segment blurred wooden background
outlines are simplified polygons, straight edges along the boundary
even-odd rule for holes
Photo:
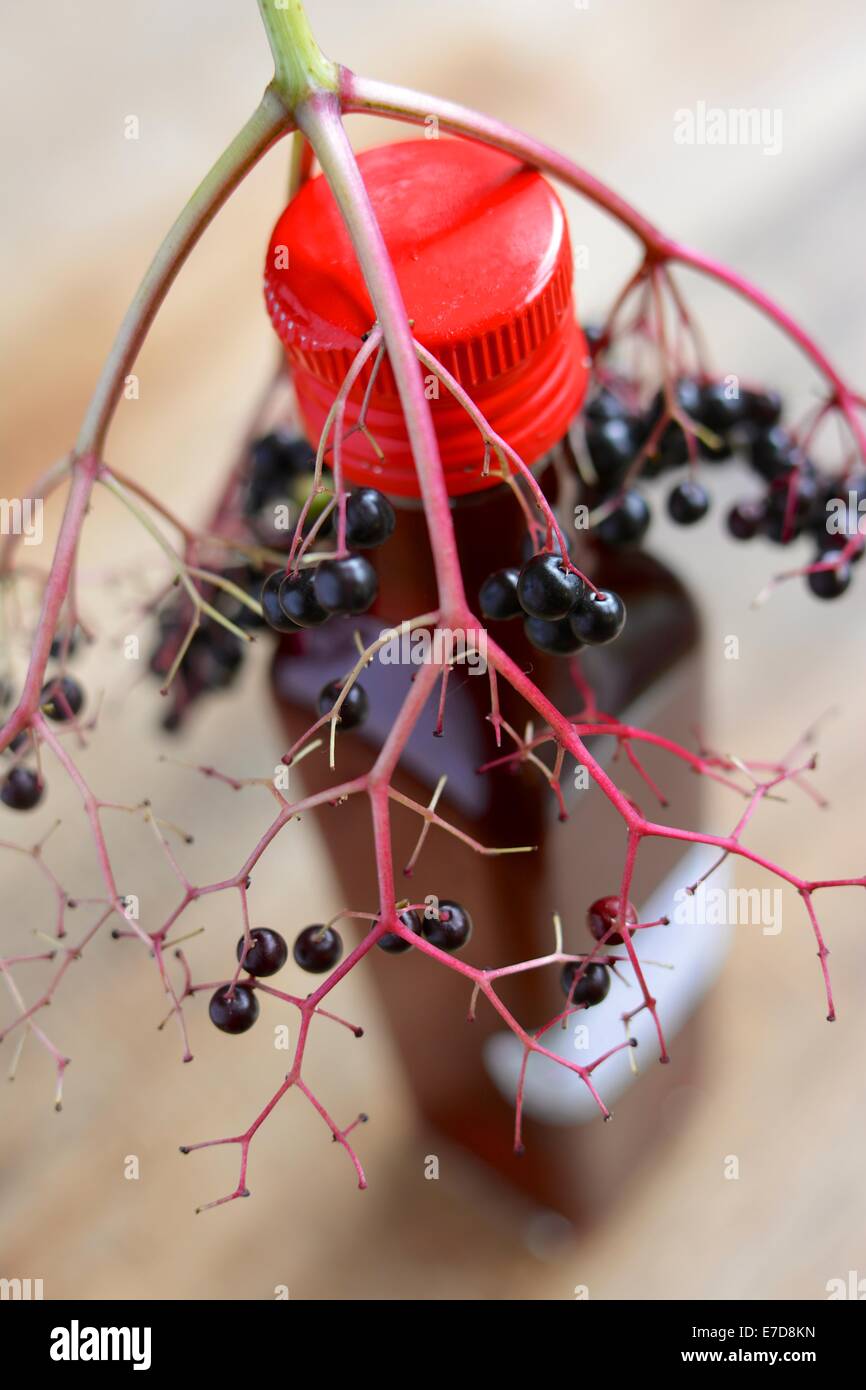
[[[50,1066],[32,1042],[0,1100],[0,1274],[44,1278],[46,1296],[269,1298],[280,1283],[296,1298],[569,1298],[580,1283],[595,1297],[824,1297],[827,1279],[866,1272],[863,1082],[866,937],[862,894],[822,901],[841,1019],[828,1027],[811,935],[795,898],[779,938],[740,928],[725,976],[707,1006],[710,1041],[702,1088],[684,1121],[672,1104],[660,1160],[645,1168],[634,1154],[634,1180],[603,1224],[576,1242],[510,1206],[443,1155],[440,1182],[422,1177],[429,1140],[415,1132],[408,1096],[362,977],[341,986],[337,1008],[367,1025],[364,1042],[320,1032],[310,1062],[324,1094],[344,1120],[363,1107],[374,1117],[359,1140],[372,1188],[358,1195],[346,1163],[307,1106],[290,1096],[253,1146],[250,1200],[194,1218],[195,1205],[234,1186],[233,1150],[179,1157],[176,1144],[239,1130],[280,1080],[280,1061],[263,1029],[236,1044],[204,1023],[204,1000],[192,1011],[195,1064],[183,1068],[174,1031],[154,1032],[163,1006],[154,971],[130,943],[96,942],[41,1021],[72,1058],[62,1115],[52,1112]],[[310,0],[309,13],[324,49],[357,70],[439,92],[499,114],[559,145],[676,233],[735,263],[811,326],[851,376],[866,383],[863,235],[866,224],[866,97],[862,84],[866,13],[854,0],[644,4],[637,0],[484,3]],[[119,317],[170,218],[254,104],[269,71],[254,0],[55,2],[50,11],[20,6],[3,18],[4,263],[2,488],[7,497],[69,446]],[[861,583],[842,603],[820,607],[793,585],[758,612],[747,601],[779,563],[778,551],[727,548],[716,522],[684,536],[657,524],[653,541],[692,578],[705,610],[713,743],[746,756],[777,755],[825,708],[837,706],[822,732],[820,782],[833,804],[821,813],[801,798],[767,809],[750,842],[816,876],[863,872],[864,650]],[[260,297],[261,258],[286,182],[285,149],[256,171],[193,256],[140,358],[141,399],[123,404],[109,442],[109,458],[201,516],[274,353]],[[182,749],[155,735],[158,699],[152,684],[135,685],[107,644],[86,660],[87,685],[108,689],[101,736],[83,762],[98,791],[123,801],[151,795],[161,812],[197,832],[183,860],[199,881],[241,853],[267,808],[156,760],[161,751],[266,775],[281,751],[264,686],[263,655],[249,665],[240,695],[205,707]],[[805,404],[814,385],[807,368],[775,334],[714,290],[690,284],[723,370],[762,372]],[[316,827],[308,821],[291,831],[257,877],[253,907],[259,921],[318,920],[332,908]],[[85,551],[85,604],[110,638],[135,629],[136,611],[106,571],[119,557],[153,568],[148,543],[103,496],[95,504]],[[684,148],[672,142],[673,110],[700,102],[728,107],[764,106],[783,112],[783,151],[772,158],[753,148]],[[0,837],[27,841],[64,817],[47,857],[72,892],[99,893],[78,805],[55,778],[51,805],[24,821],[3,813]],[[569,199],[574,239],[589,251],[577,288],[586,315],[601,313],[632,262],[632,245],[602,218]],[[170,906],[175,895],[145,830],[123,821],[112,828],[123,879],[148,914]],[[51,904],[26,860],[3,854],[3,951],[32,949],[31,930]],[[214,903],[188,920],[210,930],[193,946],[204,969],[236,927],[228,904]],[[729,828],[738,808],[714,801],[707,824]],[[367,144],[391,132],[355,119],[353,137]],[[720,497],[749,490],[744,474],[717,483]],[[723,638],[740,636],[741,660],[723,660]],[[140,1156],[141,1180],[123,1179],[127,1154]],[[723,1180],[726,1155],[740,1157],[740,1180]],[[127,116],[139,117],[140,139],[123,138]]]

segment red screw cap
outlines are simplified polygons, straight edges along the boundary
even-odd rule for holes
[[[360,153],[361,172],[396,271],[414,335],[467,390],[495,430],[531,465],[563,437],[582,401],[587,379],[587,348],[574,316],[571,251],[565,214],[557,195],[543,177],[506,155],[474,143],[447,139],[400,142]],[[375,317],[355,255],[329,188],[321,175],[308,182],[279,218],[270,242],[265,275],[265,298],[274,326],[284,344],[306,431],[317,442],[332,400]],[[342,455],[347,481],[414,498],[419,490],[393,377],[386,359],[371,394],[366,422],[386,456],[382,462],[360,431],[347,438]],[[442,385],[430,403],[450,493],[455,496],[497,485],[496,473],[482,477],[483,447],[479,431]],[[370,366],[353,390],[346,412],[346,428],[357,419]]]

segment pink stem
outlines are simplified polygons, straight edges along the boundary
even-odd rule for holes
[[[790,315],[750,281],[713,259],[669,238],[606,185],[558,152],[506,124],[455,103],[395,85],[356,76],[349,69],[341,68],[342,107],[345,112],[372,113],[420,125],[434,115],[444,130],[489,144],[557,178],[600,207],[635,234],[644,245],[648,260],[661,263],[678,262],[721,282],[759,309],[790,337],[832,385],[837,402],[855,438],[862,457],[866,460],[866,433],[857,414],[859,399],[815,342]]]
[[[428,524],[441,603],[446,616],[465,607],[463,582],[450,510],[450,501],[441,464],[429,403],[425,398],[420,367],[416,359],[411,331],[397,278],[350,144],[343,127],[336,98],[321,94],[312,96],[297,109],[297,124],[309,141],[338,204],[351,239],[382,331],[400,398]]]

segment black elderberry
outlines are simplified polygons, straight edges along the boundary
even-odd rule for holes
[[[238,676],[244,660],[246,642],[209,616],[197,628],[182,659],[176,679],[172,687],[174,707],[162,721],[163,727],[172,732],[179,727],[186,708],[192,700],[204,693],[228,688]],[[149,666],[152,673],[163,679],[168,674],[187,635],[189,618],[182,610],[175,608],[159,616],[160,640],[150,658]]]
[[[350,493],[346,505],[346,536],[349,545],[358,549],[373,548],[382,545],[393,533],[396,523],[395,512],[390,502],[384,494],[375,489],[367,487],[357,489]]]
[[[528,560],[521,570],[518,582],[517,591],[521,608],[529,617],[543,619],[551,622],[565,617],[582,595],[584,586],[580,576],[567,568],[561,557],[551,553],[541,553]]]
[[[786,544],[801,534],[809,522],[820,515],[820,496],[814,477],[807,471],[800,471],[778,476],[772,480],[768,493],[765,517],[762,524],[763,534],[776,543]]]
[[[250,933],[251,945],[244,958],[245,938],[241,937],[237,944],[237,959],[242,962],[245,970],[250,974],[257,977],[268,977],[277,973],[285,965],[288,955],[288,947],[286,941],[279,933],[267,928],[257,928]]]
[[[574,961],[565,964],[562,970],[560,979],[563,992],[574,1005],[591,1007],[600,1003],[607,996],[610,986],[610,976],[607,966],[600,962],[593,962],[586,966],[572,992],[572,986],[575,978],[583,967],[583,963]]]
[[[524,621],[524,631],[529,641],[540,651],[553,655],[568,656],[580,650],[582,643],[575,635],[568,618],[552,621],[528,616]]]
[[[650,511],[645,499],[636,489],[628,489],[622,496],[617,506],[602,519],[595,528],[595,533],[604,544],[613,547],[636,544],[642,540],[650,524]]]
[[[157,619],[158,629],[158,641],[149,659],[149,668],[152,674],[162,678],[168,673],[180,644],[186,634],[188,623],[176,605],[159,612]]]
[[[660,471],[682,465],[689,460],[689,447],[687,434],[678,420],[672,419],[667,422],[646,461],[645,471],[650,477]],[[701,390],[694,378],[686,377],[676,382],[675,395],[679,408],[690,419],[700,421],[701,399]],[[645,426],[647,435],[651,435],[667,410],[667,402],[664,391],[660,390],[656,395],[647,414]]]
[[[827,532],[825,526],[815,532],[820,546],[831,552],[837,552],[847,547],[852,540],[857,534],[857,523],[858,519],[855,514],[851,519],[851,529],[847,531]],[[862,544],[848,555],[846,563],[852,564],[859,563],[864,553],[864,545]],[[861,535],[866,541],[866,530]]]
[[[587,589],[569,616],[569,622],[573,632],[582,644],[601,645],[613,641],[623,629],[626,619],[626,609],[623,600],[613,591],[591,591]]]
[[[709,510],[710,498],[704,487],[699,483],[691,479],[686,479],[671,490],[667,500],[667,508],[670,516],[678,525],[691,525],[701,520]]]
[[[768,510],[782,517],[789,513],[798,523],[804,523],[814,516],[821,517],[821,501],[818,485],[814,477],[808,471],[801,471],[795,475],[780,476],[772,480],[767,496]]]
[[[210,692],[227,688],[233,683],[240,671],[244,658],[245,645],[242,639],[215,622],[206,622],[197,630],[185,656],[181,668],[191,691],[195,693]]]
[[[41,800],[44,792],[44,784],[35,771],[21,766],[12,768],[0,784],[0,801],[10,809],[21,811],[33,809]]]
[[[316,566],[314,574],[314,591],[317,602],[328,614],[359,614],[365,612],[375,600],[378,589],[378,580],[374,569],[367,559],[359,555],[351,555],[338,559],[325,559]]]
[[[621,415],[603,420],[589,420],[585,432],[586,444],[599,485],[604,491],[619,484],[639,449],[639,436],[634,422],[625,416]]]
[[[802,526],[795,521],[787,521],[782,514],[768,509],[762,522],[761,531],[762,535],[776,544],[781,545],[788,545],[802,533]]]
[[[303,929],[296,938],[293,949],[293,958],[300,967],[309,973],[318,974],[331,970],[340,960],[343,948],[342,940],[338,932],[332,928],[319,924],[314,924]]]
[[[294,480],[313,471],[316,452],[304,438],[281,430],[277,430],[257,440],[252,446],[250,464],[244,503],[245,512],[251,516],[261,511],[268,503],[285,496]]]
[[[479,591],[479,605],[483,617],[488,620],[508,620],[519,616],[522,611],[518,595],[518,583],[520,571],[512,566],[495,571],[484,580]]]
[[[749,390],[744,393],[744,416],[745,420],[763,430],[769,430],[778,424],[781,418],[783,406],[782,399],[779,393],[773,390],[765,391],[759,391]]]
[[[254,1025],[259,1015],[259,1003],[254,992],[245,986],[238,984],[233,988],[229,985],[222,986],[212,995],[209,1005],[209,1017],[217,1028],[229,1034],[238,1035],[246,1032]]]
[[[160,727],[165,733],[176,734],[182,728],[189,700],[182,698],[178,699],[178,684],[176,680],[174,690],[174,705],[160,718]]]
[[[779,425],[757,432],[752,440],[750,454],[751,464],[755,471],[768,481],[795,470],[797,463],[797,448],[790,435]]]
[[[44,685],[40,694],[40,706],[46,717],[56,722],[65,722],[77,716],[83,707],[84,697],[82,688],[74,678],[68,675],[53,678]]]
[[[724,436],[742,422],[746,409],[745,395],[724,381],[707,383],[700,388],[696,418],[716,434]]]
[[[286,618],[299,627],[306,628],[318,626],[325,622],[329,615],[325,608],[319,603],[315,589],[315,575],[313,570],[308,568],[285,577],[279,590],[279,605]]]
[[[848,588],[851,582],[852,572],[847,561],[839,562],[839,551],[828,550],[818,556],[817,563],[833,563],[833,568],[808,573],[807,579],[808,587],[815,596],[823,600],[833,599],[841,596]]]
[[[680,408],[691,418],[700,420],[703,396],[701,386],[693,377],[682,377],[676,382],[675,395]]]
[[[762,528],[766,515],[766,504],[762,501],[744,501],[733,506],[728,513],[726,520],[728,530],[733,537],[739,540],[748,540],[754,538]]]
[[[767,500],[766,512],[762,527],[763,534],[782,545],[802,534],[808,524],[820,515],[820,500],[815,481],[809,474],[798,473],[776,478],[771,482]]]
[[[590,932],[597,941],[605,939],[606,944],[615,945],[625,944],[619,931],[611,931],[620,919],[620,898],[616,895],[609,895],[593,901],[587,913],[587,924]],[[636,925],[638,921],[637,910],[629,900],[625,907],[624,920],[625,924],[630,927]]]
[[[702,392],[699,384],[693,377],[682,377],[677,380],[674,389],[675,400],[682,411],[691,418],[700,419]],[[647,419],[649,425],[655,425],[667,411],[667,399],[663,389],[659,389],[648,408]]]
[[[70,657],[74,655],[78,647],[82,632],[81,628],[76,624],[71,630],[65,629],[58,629],[51,643],[50,654],[53,659],[58,659],[62,656]]]
[[[438,917],[424,918],[422,926],[423,934],[430,943],[440,949],[449,952],[457,951],[466,945],[470,939],[473,928],[472,920],[467,910],[458,903],[448,900],[440,900],[438,906]]]
[[[356,681],[350,688],[339,711],[337,732],[354,729],[363,723],[367,716],[369,709],[368,697],[362,686]],[[343,687],[342,680],[332,680],[321,690],[318,700],[318,708],[321,715],[328,715],[335,705]]]
[[[379,948],[388,954],[397,954],[404,953],[412,949],[412,943],[394,932],[386,932],[376,943]],[[415,935],[422,935],[422,922],[417,911],[407,909],[398,913],[398,921]]]
[[[265,623],[275,631],[285,633],[297,630],[297,623],[288,614],[283,607],[280,598],[281,589],[287,577],[284,569],[273,571],[266,579],[261,589],[260,597]]]
[[[625,417],[628,413],[621,399],[608,387],[604,386],[587,401],[584,407],[584,418],[587,422],[602,423],[606,421]]]

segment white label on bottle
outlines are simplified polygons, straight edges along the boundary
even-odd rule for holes
[[[640,921],[653,921],[667,914],[671,925],[645,929],[633,937],[640,961],[661,961],[674,969],[646,964],[644,970],[668,1044],[688,1018],[720,970],[731,941],[731,925],[708,925],[701,920],[699,896],[692,900],[699,911],[678,911],[684,886],[695,882],[719,854],[715,848],[699,845],[687,852],[639,910]],[[602,1003],[588,1009],[578,1009],[568,1020],[564,1031],[558,1025],[540,1039],[549,1050],[571,1062],[588,1063],[625,1039],[623,1015],[636,1007],[641,997],[628,963],[621,970],[623,981],[612,974],[609,993]],[[528,1061],[523,1108],[529,1117],[552,1124],[576,1124],[600,1118],[599,1108],[579,1074],[535,1053]],[[624,1049],[607,1060],[593,1073],[593,1082],[609,1108],[637,1078],[630,1063],[636,1059],[641,1072],[658,1059],[658,1040],[650,1011],[644,1010],[631,1021],[630,1033],[638,1042],[637,1050]],[[512,1032],[504,1030],[487,1040],[484,1052],[485,1065],[500,1092],[513,1104],[525,1049]],[[727,862],[708,880],[715,889],[727,889],[733,878]]]

